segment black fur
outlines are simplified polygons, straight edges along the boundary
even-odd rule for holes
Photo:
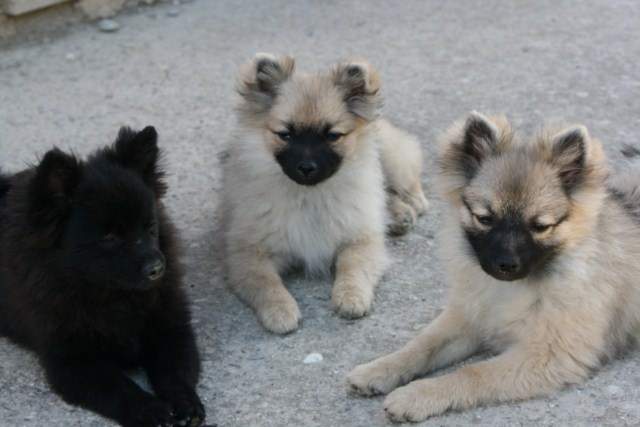
[[[200,362],[185,295],[181,288],[181,272],[173,227],[162,206],[161,198],[166,189],[158,163],[157,134],[151,126],[139,132],[124,127],[113,146],[98,151],[84,162],[57,149],[47,152],[38,165],[10,177],[0,175],[0,333],[37,353],[51,387],[68,402],[87,408],[127,426],[188,425],[201,425],[205,416],[204,408],[195,391],[200,369]],[[143,390],[124,374],[122,368],[144,367],[156,396]]]
[[[301,185],[315,185],[331,177],[339,168],[343,158],[332,148],[331,143],[341,136],[330,132],[330,125],[320,128],[315,128],[291,126],[289,132],[280,133],[279,137],[287,143],[285,147],[276,153],[275,157],[285,174],[292,180]]]
[[[2,209],[5,203],[5,196],[8,191],[9,191],[10,187],[10,177],[0,172],[0,224],[2,221],[2,216],[1,218],[2,213]]]
[[[490,230],[485,232],[475,229],[465,229],[465,234],[483,270],[488,274],[499,280],[512,281],[539,274],[544,271],[557,252],[557,248],[537,243],[523,224],[516,224],[503,221],[492,226]]]
[[[10,187],[10,177],[0,172],[0,198],[4,196],[8,191]]]
[[[473,253],[471,255],[476,257],[480,265],[485,272],[498,280],[511,281],[522,279],[529,276],[539,276],[548,272],[553,259],[558,252],[559,248],[552,245],[539,243],[533,237],[531,228],[535,228],[535,224],[527,224],[516,210],[505,212],[500,219],[494,215],[481,218],[487,229],[479,229],[475,227],[467,227],[464,231]],[[473,214],[467,202],[463,200],[464,204],[471,214]],[[554,226],[558,225],[567,219],[565,215]]]

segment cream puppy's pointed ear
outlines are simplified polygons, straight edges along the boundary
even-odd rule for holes
[[[280,56],[264,53],[258,53],[252,60],[243,67],[238,74],[238,85],[237,90],[246,102],[246,111],[255,114],[260,114],[266,112],[273,106],[274,102],[278,95],[281,85],[291,77],[294,71],[295,65],[295,61],[293,57],[289,55],[285,56]]]
[[[455,123],[441,139],[440,153],[437,160],[438,168],[438,175],[437,186],[443,195],[453,201],[459,201],[460,192],[477,174],[485,161],[490,157],[498,154],[519,141],[505,116],[501,115],[486,115],[473,110],[466,119]]]
[[[378,117],[380,105],[379,96],[380,80],[377,72],[373,66],[367,61],[363,59],[356,59],[338,64],[333,68],[333,79],[336,86],[341,89],[344,95],[344,100],[349,111],[353,114],[366,120],[371,121]]]
[[[602,174],[598,171],[603,168],[604,159],[600,143],[598,141],[591,138],[586,127],[582,125],[573,125],[557,133],[551,137],[552,157],[552,161],[559,169],[558,174],[563,185],[564,190],[569,193],[573,191],[586,181]]]
[[[469,157],[468,161],[474,162],[478,165],[489,155],[495,151],[497,146],[497,128],[486,116],[476,111],[472,111],[465,123],[461,145],[463,152]]]
[[[463,124],[456,123],[449,132],[445,140],[445,153],[440,160],[447,163],[441,163],[442,167],[454,171],[467,179],[473,178],[485,159],[498,151],[498,146],[499,130],[497,124],[490,118],[476,111],[472,111]]]

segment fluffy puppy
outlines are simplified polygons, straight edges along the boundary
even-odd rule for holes
[[[442,259],[451,289],[444,311],[414,339],[399,351],[355,368],[346,378],[353,391],[365,395],[390,393],[383,404],[388,415],[396,421],[418,421],[451,410],[460,410],[483,404],[523,399],[547,394],[584,380],[592,369],[640,336],[640,264],[632,261],[640,257],[640,180],[620,186],[606,181],[607,170],[600,143],[590,137],[585,126],[549,126],[528,142],[520,142],[504,117],[473,113],[465,122],[456,124],[446,137],[439,161],[438,185],[449,206],[441,238]],[[424,375],[457,362],[485,348],[498,355],[444,375],[410,382],[414,377]]]
[[[47,152],[38,164],[14,175],[0,175],[0,333],[37,353],[51,387],[68,402],[84,407],[127,426],[201,425],[205,417],[204,408],[195,391],[200,365],[185,294],[181,288],[181,273],[174,229],[164,210],[161,200],[166,190],[159,164],[156,129],[148,127],[139,132],[122,127],[114,145],[97,151],[84,162],[55,148]],[[156,395],[144,391],[121,370],[138,366],[145,370]]]
[[[283,285],[280,272],[287,267],[303,265],[310,274],[336,272],[331,301],[341,316],[351,318],[363,317],[370,310],[375,286],[387,264],[384,236],[387,219],[385,207],[388,202],[391,214],[390,232],[401,235],[413,227],[417,217],[426,210],[427,204],[420,185],[422,159],[419,145],[415,138],[397,129],[379,117],[379,78],[372,66],[362,59],[337,64],[327,72],[312,74],[294,72],[294,58],[259,54],[240,71],[238,91],[243,99],[238,109],[240,130],[232,145],[225,173],[226,262],[230,286],[237,295],[254,309],[265,328],[276,333],[288,333],[298,328],[301,315],[297,303]]]

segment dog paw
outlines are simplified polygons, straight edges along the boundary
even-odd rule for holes
[[[358,366],[351,371],[347,376],[347,382],[352,392],[365,396],[371,396],[375,395],[386,394],[393,390],[400,382],[400,377],[392,368],[379,360]]]
[[[263,326],[270,331],[277,334],[286,334],[294,331],[299,328],[299,323],[302,317],[301,313],[296,302],[291,296],[289,300],[285,300],[270,304],[268,307],[263,308],[258,311],[258,317]]]
[[[172,409],[170,404],[159,399],[153,398],[155,399],[149,399],[142,402],[134,408],[131,408],[131,415],[120,422],[124,427],[172,427],[174,424],[172,413]]]
[[[416,213],[412,207],[405,205],[406,209],[402,211],[394,212],[393,215],[392,222],[388,225],[388,230],[391,235],[399,236],[407,233],[412,230],[415,226],[417,221],[417,217]]]
[[[341,317],[348,319],[353,319],[360,318],[368,314],[371,308],[373,296],[372,292],[368,292],[357,288],[353,288],[340,291],[334,291],[333,302],[336,310]]]
[[[202,425],[205,419],[205,411],[204,406],[195,392],[193,392],[172,400],[172,420],[174,426],[196,427]]]
[[[439,415],[451,408],[452,402],[445,396],[429,385],[429,380],[420,380],[399,388],[389,394],[383,404],[384,409],[390,419],[396,422],[419,422],[433,416]]]
[[[409,202],[416,212],[418,216],[424,215],[427,211],[429,207],[429,203],[424,195],[421,190],[416,194],[412,194],[410,197]]]
[[[388,233],[392,235],[398,236],[406,234],[415,227],[418,218],[419,206],[413,206],[413,204],[422,202],[418,199],[411,198],[408,200],[404,199],[398,194],[394,192],[388,192],[388,206],[391,216],[390,222],[388,225]]]

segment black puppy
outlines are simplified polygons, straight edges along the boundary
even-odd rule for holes
[[[160,201],[166,190],[159,162],[156,131],[152,126],[138,132],[122,127],[114,144],[98,151],[84,161],[56,149],[47,152],[38,165],[11,176],[0,174],[0,333],[37,353],[52,388],[70,403],[80,405],[128,426],[201,425],[205,417],[204,408],[194,389],[199,375],[200,363],[185,295],[181,287],[181,268],[178,263],[174,229]],[[122,369],[138,366],[145,369],[155,394],[148,394],[123,373]]]

